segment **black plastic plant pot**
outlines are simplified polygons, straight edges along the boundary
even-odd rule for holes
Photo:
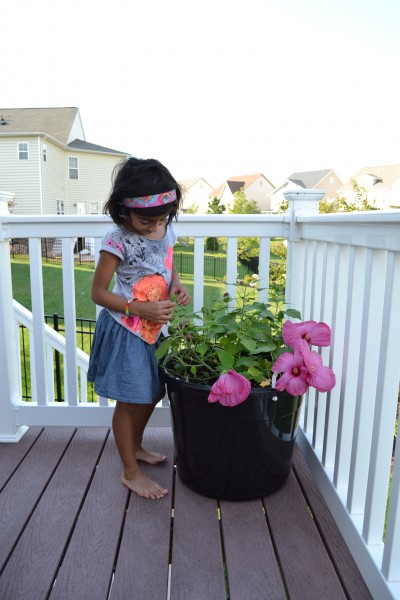
[[[197,493],[213,498],[236,501],[249,500],[268,495],[282,487],[288,476],[292,465],[294,446],[301,406],[302,397],[295,397],[272,388],[255,389],[244,402],[234,407],[225,407],[217,403],[208,403],[210,387],[186,383],[162,371],[170,403],[178,475],[187,486]]]

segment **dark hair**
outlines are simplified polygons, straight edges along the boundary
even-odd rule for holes
[[[169,215],[168,224],[177,216],[182,198],[182,192],[181,187],[164,165],[155,159],[141,159],[132,157],[119,162],[114,169],[112,179],[113,186],[109,197],[104,207],[104,213],[109,214],[116,224],[124,226],[131,212],[138,214],[154,217]],[[123,199],[148,195],[153,195],[172,190],[176,190],[177,200],[169,204],[146,208],[129,208],[124,206]]]

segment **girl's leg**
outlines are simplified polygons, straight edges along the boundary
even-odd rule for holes
[[[138,443],[135,437],[137,430],[136,421],[139,409],[139,416],[141,405],[117,402],[114,412],[112,425],[115,440],[117,447],[123,466],[123,472],[121,478],[122,483],[127,486],[130,490],[145,498],[154,499],[161,498],[169,492],[164,488],[149,478],[143,473],[138,465],[135,453]]]
[[[135,427],[134,438],[136,445],[135,455],[137,460],[141,460],[150,464],[156,464],[165,461],[166,457],[165,455],[147,450],[142,446],[144,430],[156,405],[162,398],[164,394],[160,395],[162,396],[156,398],[153,404],[148,404],[138,405],[138,410],[135,417]]]

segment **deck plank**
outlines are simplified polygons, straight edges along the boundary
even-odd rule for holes
[[[346,598],[342,587],[331,562],[293,472],[291,472],[283,488],[271,495],[264,498],[267,518],[290,600],[322,600],[338,600]]]
[[[74,523],[93,473],[100,453],[108,433],[108,427],[82,427],[77,430],[68,447],[54,475],[48,485],[3,572],[0,582],[0,598],[11,598],[15,600],[32,600],[34,589],[34,597],[39,599],[46,598],[51,590],[55,576]]]
[[[43,429],[43,427],[31,427],[24,435],[18,443],[0,443],[0,492],[8,480],[13,474],[39,436]]]
[[[145,433],[144,440],[144,446],[150,450],[155,450],[167,455],[166,463],[151,466],[141,463],[142,470],[150,477],[169,490],[169,494],[161,499],[153,501],[139,497],[135,494],[131,494],[127,511],[115,575],[114,581],[111,589],[110,600],[146,600],[165,599],[167,595],[168,575],[168,566],[170,542],[171,508],[173,468],[174,454],[172,433],[170,428],[148,428]]]
[[[76,427],[48,427],[44,431],[23,462],[4,488],[0,496],[0,574],[3,569],[9,555],[21,534],[56,467],[76,430]]]
[[[171,600],[226,600],[226,593],[220,533],[216,500],[200,496],[192,491],[176,476],[175,497],[171,582]]]
[[[48,600],[86,600],[90,598],[97,600],[107,600],[121,532],[124,520],[129,491],[121,483],[120,479],[121,465],[112,433],[110,434],[101,456],[90,488],[79,516],[69,545],[56,579],[55,585]]]
[[[284,587],[275,555],[266,520],[261,500],[247,502],[221,502],[221,519],[229,585],[230,595],[233,600],[285,600],[286,596]]]
[[[312,510],[316,524],[327,548],[344,587],[349,598],[355,598],[358,600],[372,600],[372,597],[350,552],[335,522],[331,513],[315,483],[310,470],[297,445],[295,449],[294,471],[303,492]]]

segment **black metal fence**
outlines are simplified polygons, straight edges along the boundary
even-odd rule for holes
[[[56,238],[41,238],[41,252],[43,262],[53,264],[61,264],[62,260],[62,243],[60,239]],[[94,244],[91,240],[83,238],[76,238],[74,249],[74,260],[76,264],[82,264],[94,266]],[[11,240],[10,247],[11,258],[16,261],[21,260],[26,260],[29,254],[29,241],[25,238],[16,238]]]
[[[74,258],[75,264],[79,265],[94,266],[94,245],[90,240],[83,238],[77,238],[74,249]],[[213,278],[219,280],[223,280],[226,275],[226,257],[221,255],[213,256],[206,255],[204,258],[204,271],[205,277]],[[61,264],[62,260],[61,247],[61,241],[56,238],[43,238],[41,241],[42,253],[42,259],[44,263],[57,264]],[[193,275],[194,269],[194,258],[193,253],[188,253],[180,252],[175,250],[174,255],[174,265],[180,274],[185,275]],[[16,261],[21,260],[27,260],[29,253],[29,245],[28,240],[24,238],[13,239],[10,246],[12,259]],[[257,272],[257,261],[253,263],[244,264],[238,261],[237,270],[239,278],[243,279],[245,275]]]
[[[30,358],[30,344],[29,331],[24,325],[20,325],[21,370],[22,380],[22,400],[28,401],[32,400],[31,385]],[[76,318],[76,328],[77,346],[89,355],[90,353],[95,326],[96,321],[92,319]],[[64,374],[63,355],[58,351],[54,349],[54,379],[55,399],[58,403],[64,401]],[[63,335],[65,332],[64,317],[55,313],[52,315],[45,315],[45,323],[49,325],[55,330]],[[89,402],[95,402],[95,396],[92,383],[88,383],[87,396]]]

